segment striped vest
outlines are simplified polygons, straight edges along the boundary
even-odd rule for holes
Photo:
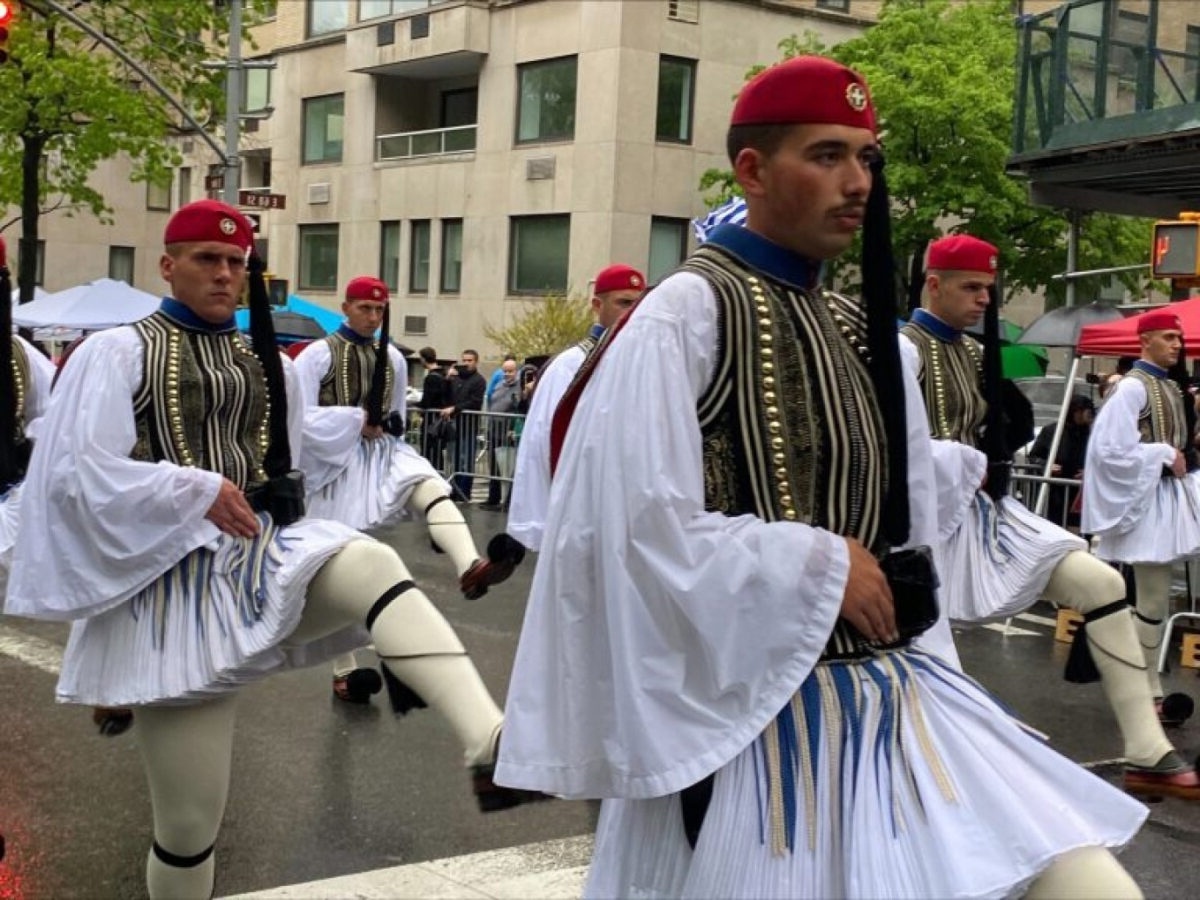
[[[1182,451],[1188,446],[1184,400],[1181,392],[1175,381],[1165,378],[1158,378],[1135,367],[1129,371],[1125,377],[1137,379],[1145,386],[1146,401],[1139,413],[1138,428],[1142,443],[1166,443]]]
[[[319,406],[364,406],[370,391],[378,350],[377,342],[358,344],[339,334],[334,334],[324,339],[330,348],[331,364],[321,380],[319,392]],[[385,381],[382,407],[385,412],[391,407],[394,385],[394,371],[389,361]]]
[[[921,364],[919,379],[931,435],[935,439],[951,440],[973,447],[978,447],[980,430],[987,413],[987,404],[981,392],[983,348],[975,339],[963,334],[956,341],[944,341],[919,324],[910,322],[900,330],[915,345]]]
[[[161,310],[132,325],[144,344],[143,381],[133,398],[137,440],[130,455],[135,459],[152,462],[164,461],[218,472],[244,490],[266,480],[263,463],[269,440],[270,410],[262,365],[236,331],[213,332],[188,329]]]

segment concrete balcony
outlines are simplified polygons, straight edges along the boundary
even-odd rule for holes
[[[453,127],[376,136],[376,161],[387,161],[468,153],[473,153],[476,145],[476,125]]]
[[[349,70],[378,75],[392,75],[410,78],[439,78],[478,72],[490,48],[489,11],[486,0],[451,0],[431,5],[427,10],[365,23],[346,32],[346,55]]]

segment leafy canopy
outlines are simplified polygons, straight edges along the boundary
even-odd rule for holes
[[[1050,277],[1066,269],[1067,218],[1065,212],[1031,205],[1024,183],[1005,175],[1005,162],[1010,154],[1017,58],[1017,39],[1010,0],[979,0],[957,4],[944,0],[886,0],[878,23],[859,37],[827,49],[813,33],[786,38],[779,44],[784,58],[819,52],[855,69],[866,78],[877,110],[893,209],[893,240],[904,291],[910,291],[914,257],[918,268],[928,242],[959,227],[998,245],[1008,291],[1046,289],[1048,309],[1062,302],[1065,284]],[[1077,266],[1079,270],[1148,262],[1150,223],[1146,220],[1101,214],[1083,216]],[[715,206],[737,190],[730,171],[709,170],[701,180]],[[1102,281],[1090,279],[1077,281],[1079,303],[1093,298]],[[1138,291],[1146,280],[1135,272],[1122,277],[1128,287]],[[832,271],[849,278],[845,261]],[[858,258],[854,251],[843,259]]]
[[[594,318],[590,303],[581,297],[554,294],[541,299],[526,301],[522,309],[505,328],[485,324],[484,335],[505,353],[511,353],[519,360],[534,356],[555,354],[586,337]]]

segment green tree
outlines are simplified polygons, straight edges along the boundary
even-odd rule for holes
[[[18,278],[23,302],[32,299],[40,215],[51,210],[91,214],[103,222],[111,222],[111,206],[88,180],[98,163],[122,155],[131,162],[134,182],[167,181],[181,157],[166,137],[189,130],[163,98],[143,84],[143,77],[95,39],[36,0],[26,0],[11,30],[9,62],[0,66],[0,205],[19,205],[22,228]],[[227,45],[226,10],[209,0],[98,0],[89,4],[67,3],[78,16],[112,40],[201,121],[218,118],[223,108],[223,72],[201,67],[205,60],[223,56]],[[263,2],[254,0],[247,4],[246,26],[253,24]]]
[[[580,296],[550,295],[542,299],[526,301],[523,309],[504,328],[485,324],[484,335],[506,353],[512,353],[519,361],[532,356],[552,355],[581,340],[586,336],[594,318],[590,304]]]
[[[955,220],[999,246],[1007,289],[1046,290],[1048,309],[1061,304],[1066,284],[1050,277],[1066,269],[1067,218],[1064,212],[1030,204],[1025,185],[1005,175],[1013,118],[1017,42],[1010,0],[975,0],[966,4],[943,0],[885,0],[878,23],[856,39],[825,49],[811,33],[781,41],[783,58],[819,51],[861,72],[869,84],[878,115],[893,210],[893,234],[900,280],[909,299],[920,289],[920,270],[926,246]],[[1147,262],[1151,225],[1145,220],[1101,214],[1083,216],[1077,266],[1079,270]],[[714,203],[727,198],[735,189],[731,173],[712,169],[700,181]],[[1100,279],[1077,281],[1079,297],[1086,298],[1100,288]],[[1126,285],[1137,291],[1147,280],[1136,272],[1123,275]],[[832,270],[840,277],[853,279],[844,262]]]

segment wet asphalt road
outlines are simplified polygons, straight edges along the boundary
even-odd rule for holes
[[[231,796],[218,846],[218,896],[591,832],[595,806],[578,802],[544,803],[486,816],[477,813],[456,742],[447,726],[426,710],[396,720],[378,699],[369,707],[350,707],[332,700],[327,667],[275,676],[242,692],[235,745]],[[0,654],[0,829],[8,839],[8,857],[0,866],[0,898],[131,898],[143,896],[143,860],[151,838],[149,802],[133,735],[110,739],[98,737],[87,710],[53,704],[54,675]],[[1098,685],[1074,686],[1060,680],[1067,647],[1054,642],[1049,627],[1016,623],[1033,634],[1006,636],[978,628],[956,633],[965,667],[1073,759],[1092,764],[1120,756],[1120,741]],[[415,577],[456,628],[498,701],[504,696],[532,569],[527,566],[481,601],[467,603],[457,593],[449,560],[430,551],[423,527],[409,523],[380,535],[400,551]],[[1121,857],[1150,898],[1200,897],[1200,805],[1172,799],[1151,805],[1150,821]],[[27,635],[62,647],[66,627],[0,617],[0,633]],[[471,510],[467,514],[480,545],[504,524],[502,515]],[[1189,759],[1200,749],[1200,725],[1192,723],[1171,734]],[[1200,696],[1200,683],[1191,669],[1167,677],[1167,687]],[[1118,767],[1100,764],[1097,773],[1115,781]]]

